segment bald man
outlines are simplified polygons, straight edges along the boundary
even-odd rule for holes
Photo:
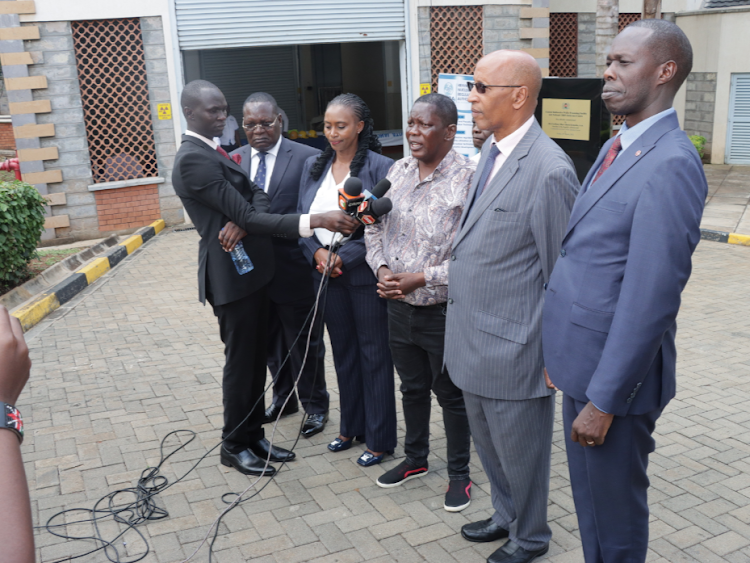
[[[487,559],[491,563],[525,563],[547,553],[551,532],[546,520],[554,404],[553,391],[545,385],[541,335],[542,308],[545,291],[579,186],[572,161],[541,129],[533,116],[542,82],[541,70],[534,59],[521,51],[496,51],[482,58],[477,65],[468,100],[472,103],[472,116],[479,128],[492,131],[491,141],[485,143],[453,245],[449,273],[445,360],[451,379],[463,392],[471,430],[479,457],[490,480],[493,514],[488,519],[463,525],[462,536],[469,541],[486,542],[509,539]]]

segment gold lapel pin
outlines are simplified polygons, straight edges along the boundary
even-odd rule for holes
[[[641,155],[641,150],[637,150],[635,154],[636,157]]]

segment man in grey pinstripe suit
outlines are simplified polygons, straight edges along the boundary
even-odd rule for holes
[[[547,515],[554,397],[545,384],[542,354],[541,325],[544,294],[579,186],[571,160],[541,129],[533,116],[542,79],[538,63],[529,55],[519,51],[496,51],[482,58],[477,65],[469,98],[473,118],[481,129],[492,130],[494,135],[486,141],[453,245],[449,275],[449,293],[446,332],[445,361],[452,380],[463,390],[471,429],[478,454],[491,483],[494,514],[488,519],[463,526],[462,536],[471,541],[492,541],[508,537],[508,541],[488,558],[489,563],[526,563],[546,553],[551,535]]]

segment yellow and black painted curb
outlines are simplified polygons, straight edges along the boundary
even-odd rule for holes
[[[29,303],[15,311],[11,314],[19,319],[24,330],[28,330],[52,312],[57,309],[122,261],[126,257],[163,230],[166,222],[160,219],[141,229],[127,239],[112,248],[103,256],[95,259],[52,288],[41,293]]]
[[[705,229],[701,229],[701,239],[705,240],[746,246],[750,246],[750,236],[741,234],[710,230]]]

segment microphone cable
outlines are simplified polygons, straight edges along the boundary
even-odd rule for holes
[[[310,325],[303,360],[293,388],[296,392],[309,353],[312,330],[319,309],[322,317],[327,299],[327,290],[330,277],[324,274],[319,285],[315,301],[278,370],[243,420],[223,438],[199,458],[186,472],[171,483],[161,473],[162,465],[171,457],[194,441],[197,435],[194,431],[182,429],[169,432],[160,442],[160,459],[156,466],[144,469],[135,486],[116,490],[105,495],[95,502],[93,508],[73,508],[60,511],[51,516],[43,526],[35,526],[34,529],[45,529],[54,536],[73,541],[91,541],[100,545],[86,552],[57,559],[53,563],[72,561],[103,550],[108,560],[114,563],[135,563],[144,559],[150,553],[150,547],[144,535],[137,526],[147,521],[168,518],[168,512],[156,504],[155,496],[182,481],[196,469],[199,464],[239,428],[243,425],[275,382],[310,321]],[[286,465],[285,460],[263,486],[247,498],[241,498],[263,478],[259,476],[241,493],[224,493],[221,500],[229,505],[215,520],[202,542],[184,562],[193,558],[212,534],[209,549],[209,563],[212,561],[213,547],[218,536],[219,524],[226,514],[241,503],[250,500],[259,494]],[[145,547],[145,552],[132,559],[122,559],[116,542],[133,530]],[[126,527],[110,540],[104,538],[98,522],[110,518],[118,524]],[[93,535],[76,535],[58,532],[59,528],[90,523],[94,530]],[[165,455],[165,444],[171,436],[177,437],[184,434],[189,439]],[[328,254],[326,271],[330,270],[333,264],[332,258],[344,242],[335,240]],[[287,398],[274,425],[269,442],[270,446],[264,469],[270,464],[270,449],[283,408],[291,397],[291,393]],[[55,522],[75,513],[89,514],[87,518],[59,523]],[[304,422],[303,417],[295,442],[289,451],[293,452],[299,440]],[[319,373],[316,364],[313,381],[313,386]],[[132,497],[131,501],[119,500],[120,496]],[[127,542],[123,540],[122,550],[128,551]],[[233,495],[235,499],[230,503],[226,498]],[[319,307],[322,294],[323,306]]]

